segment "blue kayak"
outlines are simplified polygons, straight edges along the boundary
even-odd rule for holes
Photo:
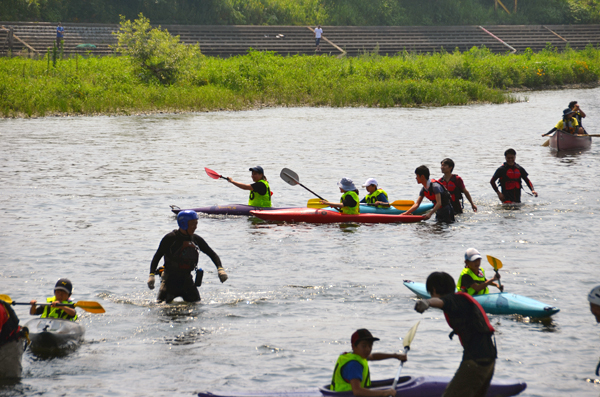
[[[481,305],[486,313],[492,314],[509,315],[516,314],[529,317],[537,317],[541,318],[551,316],[560,311],[559,309],[550,305],[538,301],[530,298],[510,293],[491,293],[493,294],[477,295],[473,296]],[[404,285],[421,298],[429,299],[432,296],[427,292],[425,284],[411,281],[405,279]]]
[[[392,206],[388,208],[380,208],[376,206],[364,204],[360,204],[360,214],[376,214],[395,215],[399,215],[405,212],[405,210],[399,210]],[[413,213],[413,215],[421,215],[428,211],[430,211],[435,206],[431,203],[422,203]],[[330,207],[327,207],[322,209],[326,210],[337,211],[338,209]]]

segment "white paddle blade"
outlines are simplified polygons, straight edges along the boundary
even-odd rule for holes
[[[299,176],[293,171],[287,168],[283,168],[280,174],[280,176],[284,181],[293,186],[299,184]]]
[[[409,331],[405,337],[403,341],[403,344],[404,348],[410,348],[410,345],[416,333],[418,326],[421,322],[419,320]]]

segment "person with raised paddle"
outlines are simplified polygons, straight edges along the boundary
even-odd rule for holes
[[[576,117],[576,111],[568,108],[563,111],[563,118],[557,123],[555,127],[545,134],[541,136],[546,136],[557,130],[561,130],[570,134],[574,134],[585,135],[586,133],[584,129],[580,125]]]
[[[248,205],[258,207],[271,207],[271,195],[272,195],[268,181],[264,174],[264,169],[260,166],[249,168],[251,172],[251,177],[254,183],[250,184],[246,184],[234,181],[231,177],[224,178],[230,183],[241,189],[250,191]]]
[[[486,279],[484,269],[480,267],[482,258],[481,254],[474,248],[470,248],[466,250],[464,257],[465,259],[465,266],[458,279],[457,286],[457,290],[473,295],[481,295],[489,293],[489,286],[492,285],[499,289],[503,293],[503,287],[494,281],[501,279],[497,271],[495,275],[492,279]]]
[[[450,223],[455,221],[454,212],[451,202],[449,192],[440,182],[433,179],[430,180],[430,171],[424,164],[415,169],[416,182],[424,187],[422,187],[417,200],[407,211],[399,216],[411,215],[420,205],[424,197],[426,197],[435,205],[432,209],[423,215],[424,219],[430,219],[433,214],[436,213],[436,221]]]
[[[373,178],[368,178],[362,186],[365,187],[368,193],[360,202],[375,206],[379,208],[389,208],[389,202],[387,193],[383,189],[379,189],[377,180]]]
[[[470,295],[464,292],[457,292],[454,280],[450,275],[444,272],[433,272],[427,277],[426,286],[431,298],[418,301],[414,307],[417,312],[422,313],[431,307],[439,308],[443,311],[448,324],[453,329],[450,338],[457,334],[464,349],[461,363],[453,378],[447,387],[443,395],[445,397],[485,397],[493,376],[497,354],[497,350],[492,338],[495,331],[481,305]]]
[[[469,192],[466,188],[464,183],[461,177],[452,173],[455,165],[452,159],[446,158],[441,161],[441,169],[443,176],[438,181],[447,189],[450,194],[451,201],[455,215],[463,213],[463,193],[472,206],[473,212],[477,212],[477,207],[474,203]]]
[[[209,246],[202,237],[194,234],[197,227],[199,218],[196,212],[192,210],[185,210],[178,213],[177,218],[178,228],[163,237],[150,265],[150,273],[147,284],[150,289],[155,289],[155,276],[160,261],[164,256],[164,269],[161,275],[161,283],[157,297],[157,302],[170,302],[177,297],[181,297],[187,302],[197,302],[201,300],[197,287],[201,284],[201,273],[199,268],[196,272],[196,281],[194,281],[191,274],[197,267],[200,252],[204,253],[211,258],[217,269],[219,280],[223,283],[229,278],[222,266],[220,258]]]
[[[330,387],[330,390],[339,392],[352,391],[354,396],[365,396],[363,397],[376,396],[387,397],[396,395],[396,390],[393,388],[382,390],[371,390],[367,388],[371,385],[370,373],[368,361],[376,361],[388,359],[396,359],[402,362],[407,361],[407,355],[403,353],[372,353],[373,342],[381,339],[375,337],[366,329],[359,329],[352,334],[351,339],[352,352],[347,352],[340,355],[337,360],[334,370]]]
[[[534,196],[538,198],[538,194],[534,189],[532,182],[528,178],[528,174],[525,169],[515,162],[516,158],[516,151],[510,147],[504,152],[505,160],[506,160],[495,172],[490,181],[490,183],[502,203],[521,203],[521,193],[522,185],[521,180],[525,181]],[[499,191],[496,181],[497,181],[501,191]]]
[[[50,297],[45,300],[51,305],[37,306],[37,300],[31,300],[30,303],[31,306],[30,311],[30,315],[41,315],[41,318],[59,318],[74,321],[78,318],[74,306],[74,302],[70,299],[73,287],[69,279],[65,278],[61,278],[57,282],[54,289],[54,296]]]
[[[326,200],[322,200],[320,204],[326,205],[333,208],[339,208],[343,214],[360,214],[360,200],[358,194],[358,190],[350,178],[342,178],[337,184],[342,194],[341,198],[339,203],[330,202]]]
[[[586,117],[586,113],[582,111],[577,101],[571,101],[568,106],[568,108],[575,112],[574,116],[573,116],[577,121],[580,127],[585,131],[582,124],[582,119]]]

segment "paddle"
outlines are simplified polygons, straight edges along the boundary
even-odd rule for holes
[[[212,170],[205,167],[205,171],[210,178],[218,180],[220,178],[228,180],[227,179],[227,178],[223,176]]]
[[[57,304],[57,306],[71,306],[78,307],[88,312],[95,313],[105,313],[105,309],[98,302],[92,301],[79,301],[71,304]],[[30,305],[30,303],[22,302],[16,302],[11,299],[8,295],[0,295],[0,299],[12,305]],[[50,306],[50,303],[37,303],[38,306]]]
[[[498,259],[492,256],[488,255],[487,256],[488,262],[491,264],[494,269],[496,274],[498,274],[498,270],[500,270],[503,266],[502,262]],[[498,283],[502,290],[503,291],[502,285],[500,279],[498,279]]]
[[[410,349],[410,345],[416,333],[416,331],[420,322],[419,320],[408,332],[403,341],[404,350],[404,354],[407,354]],[[401,361],[400,365],[395,377],[392,385],[392,389],[395,389],[399,380],[400,376],[403,366],[404,362]]]
[[[403,210],[405,211],[411,208],[415,201],[409,200],[397,200],[389,204],[399,210]],[[319,199],[309,199],[307,203],[307,207],[312,208],[324,208],[328,206],[321,204]],[[374,204],[369,204],[361,203],[361,205],[365,205],[374,206]]]
[[[315,193],[299,182],[299,176],[293,171],[287,168],[283,168],[280,174],[280,176],[284,181],[293,186],[298,185],[302,186],[304,188],[317,197],[322,200],[326,200],[322,198],[322,197]]]

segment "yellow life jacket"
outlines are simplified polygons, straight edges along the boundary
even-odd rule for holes
[[[362,388],[368,387],[371,385],[369,368],[367,360],[356,354],[352,353],[344,353],[338,357],[332,378],[330,390],[339,392],[344,391],[351,391],[352,389],[351,384],[342,377],[342,369],[349,361],[356,361],[360,363],[363,368],[361,384]]]
[[[251,191],[249,197],[248,205],[252,206],[261,207],[271,207],[271,193],[269,183],[265,180],[261,179],[256,183],[263,183],[266,187],[266,194],[261,195],[254,191]]]
[[[388,196],[386,192],[382,189],[377,188],[377,190],[370,194],[366,195],[365,199],[366,203],[370,204],[374,204],[377,200],[378,196],[383,193],[388,200]],[[378,205],[377,207],[380,208],[386,208],[387,206]]]
[[[59,307],[45,306],[41,318],[54,318],[67,319],[73,321],[77,320],[77,314],[72,318],[65,312]],[[56,300],[55,296],[46,299],[48,303],[52,303]],[[70,301],[63,301],[59,303],[66,304],[74,304]]]
[[[462,271],[459,277],[457,284],[457,290],[459,291],[466,292],[470,295],[481,295],[490,293],[488,287],[477,292],[473,288],[469,287],[466,291],[465,289],[461,287],[462,281],[462,275],[468,275],[475,281],[480,281],[484,282],[486,281],[484,269],[480,268],[481,276],[476,275],[472,270],[467,267],[465,267]]]
[[[360,212],[360,204],[359,202],[360,200],[356,192],[352,191],[346,191],[342,196],[340,200],[341,203],[343,203],[345,197],[349,195],[355,200],[356,204],[354,207],[350,207],[344,206],[341,209],[342,213],[345,214],[359,214]]]

